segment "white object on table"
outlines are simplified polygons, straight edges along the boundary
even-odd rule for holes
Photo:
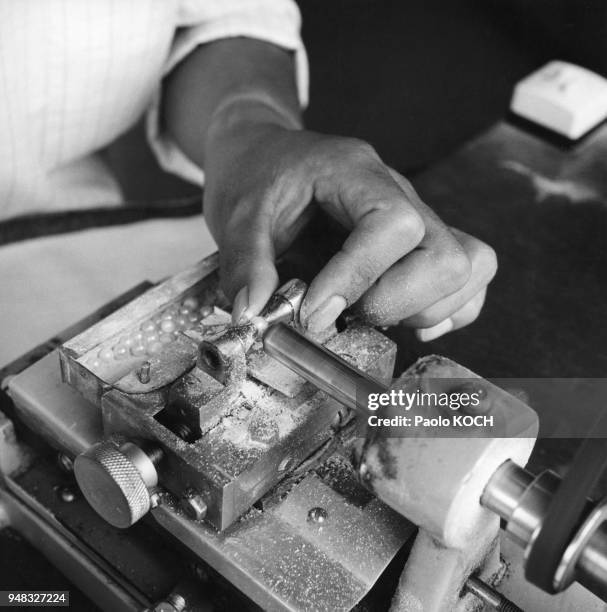
[[[572,140],[576,140],[603,121],[607,116],[607,79],[591,71],[576,65],[560,61],[552,61],[522,80],[515,86],[510,106],[511,111],[524,118],[538,124]]]

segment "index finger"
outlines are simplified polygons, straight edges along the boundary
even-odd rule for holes
[[[335,216],[348,218],[354,228],[338,252],[333,256],[312,282],[301,309],[301,319],[304,326],[311,331],[319,331],[330,325],[345,308],[358,300],[376,281],[382,274],[420,243],[425,232],[423,220],[402,190],[387,172],[380,174],[373,172],[363,176],[359,175],[345,187],[336,189],[338,202],[330,197],[319,203],[331,213],[338,212]],[[331,209],[337,207],[337,212]]]

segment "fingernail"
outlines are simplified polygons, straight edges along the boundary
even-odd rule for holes
[[[245,284],[237,294],[233,302],[232,315],[232,323],[236,325],[241,325],[249,321],[251,317],[251,313],[248,311],[249,303],[249,295],[248,288]]]
[[[435,339],[447,333],[452,330],[454,324],[451,318],[447,318],[433,327],[416,330],[416,335],[419,340],[423,342],[427,342]]]
[[[307,318],[306,325],[306,329],[313,333],[321,332],[331,325],[347,306],[347,302],[343,296],[335,295],[328,299]]]

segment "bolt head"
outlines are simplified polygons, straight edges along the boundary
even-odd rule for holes
[[[207,506],[203,499],[196,491],[188,490],[185,495],[181,500],[181,505],[188,517],[195,521],[199,521],[205,518],[207,511]]]
[[[309,510],[307,518],[308,522],[316,524],[321,525],[328,519],[328,513],[326,509],[321,507],[315,507]]]
[[[76,499],[76,495],[74,491],[71,487],[67,486],[60,486],[57,490],[58,495],[61,500],[66,503],[71,503]]]
[[[167,601],[157,603],[154,608],[154,612],[178,612],[177,608],[171,603]]]
[[[69,473],[73,472],[73,460],[69,456],[64,453],[58,453],[57,459],[59,466],[64,472]]]
[[[150,495],[150,504],[151,508],[155,508],[159,506],[161,502],[161,497],[159,493],[154,493]]]

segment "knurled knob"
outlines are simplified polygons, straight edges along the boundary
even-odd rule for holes
[[[153,461],[141,448],[130,442],[119,445],[114,441],[108,440],[95,445],[74,460],[74,473],[79,486],[87,501],[100,516],[115,527],[126,528],[134,524],[148,512],[151,506],[150,495],[148,488],[156,485],[158,481],[157,473]]]

